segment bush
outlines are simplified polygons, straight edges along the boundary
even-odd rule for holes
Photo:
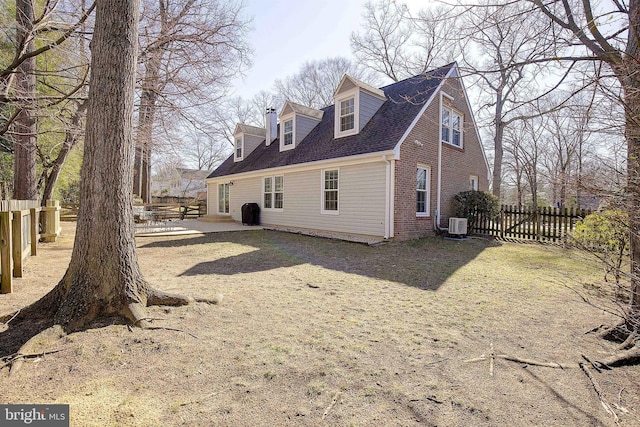
[[[609,273],[614,273],[616,284],[620,285],[621,269],[624,260],[627,256],[627,250],[629,246],[629,233],[628,216],[625,212],[618,210],[605,210],[600,212],[595,212],[587,216],[576,224],[575,229],[572,236],[577,245],[584,249],[597,255],[605,265],[605,281]]]
[[[490,193],[481,191],[472,190],[459,193],[453,198],[453,206],[456,217],[468,218],[468,230],[473,230],[480,215],[484,215],[493,218],[497,216],[500,210],[497,197]]]

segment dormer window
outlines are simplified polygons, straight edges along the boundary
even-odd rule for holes
[[[284,122],[284,139],[283,143],[285,146],[289,146],[293,144],[293,119]]]
[[[238,137],[236,138],[235,139],[235,160],[242,160],[243,156],[243,139],[242,137]]]
[[[373,87],[345,74],[334,94],[334,138],[338,138],[358,134],[371,119],[386,100],[386,96],[382,90]]]
[[[324,111],[318,110],[288,101],[286,101],[279,116],[280,118],[280,152],[295,149],[315,127],[321,121]]]
[[[343,132],[355,129],[355,98],[350,98],[340,102],[340,131]]]

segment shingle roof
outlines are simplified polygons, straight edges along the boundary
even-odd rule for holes
[[[323,115],[323,111],[319,110],[289,101],[287,101],[283,107],[282,112],[284,112],[289,106],[293,112],[309,117],[314,118],[321,121]]]
[[[242,161],[234,162],[233,154],[208,176],[212,178],[241,173],[324,160],[393,150],[414,119],[454,65],[453,63],[422,74],[381,88],[384,92],[387,99],[360,132],[355,135],[334,139],[334,105],[323,108],[324,114],[322,120],[294,149],[280,152],[278,140],[267,146],[263,142]]]
[[[266,131],[265,128],[262,128],[254,126],[239,123],[236,127],[236,134],[238,129],[244,134],[245,134],[256,136],[264,136]]]

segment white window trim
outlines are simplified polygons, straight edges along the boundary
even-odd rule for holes
[[[244,136],[245,135],[241,134],[240,135],[234,136],[234,161],[242,161],[244,157],[245,151]],[[242,156],[238,157],[237,154],[237,145],[236,145],[238,140],[242,141],[241,142],[241,148]]]
[[[352,135],[359,133],[360,103],[360,91],[358,87],[340,94],[339,97],[334,98],[334,137],[339,138]],[[350,130],[344,131],[340,130],[340,102],[350,99],[348,98],[354,98],[354,128]]]
[[[280,151],[287,151],[295,148],[297,144],[296,137],[296,120],[295,113],[291,113],[281,117],[280,120],[281,125],[280,128],[280,132],[279,141]],[[292,145],[284,145],[284,123],[292,119]]]
[[[470,175],[470,189],[476,191],[478,191],[479,187],[479,177],[476,175]],[[474,185],[475,182],[475,187]]]
[[[426,212],[416,212],[416,217],[430,217],[431,215],[430,199],[431,199],[431,167],[423,164],[417,164],[416,173],[417,176],[417,169],[422,169],[426,170],[426,186],[425,191],[426,195],[425,200],[425,208]],[[416,206],[417,204],[417,185],[415,189],[416,193]]]
[[[334,215],[339,215],[340,205],[340,168],[328,168],[321,170],[321,177],[320,181],[321,189],[321,214]],[[336,190],[337,194],[337,204],[338,210],[326,210],[325,207],[325,171],[338,171],[338,189]]]
[[[217,214],[220,215],[230,215],[230,210],[231,194],[230,187],[229,190],[229,212],[225,212],[220,210],[220,200],[221,202],[220,193],[220,189],[222,186],[223,190],[223,197],[226,195],[225,186],[229,187],[230,185],[229,183],[218,183],[217,188],[217,195],[216,199],[217,203]],[[227,202],[226,201],[226,197],[224,201]]]
[[[464,115],[459,111],[454,108],[445,105],[441,105],[440,111],[439,130],[439,137],[442,143],[450,145],[450,146],[462,149],[464,145],[463,139],[464,131]],[[450,115],[450,122],[453,122],[452,117],[454,114],[460,117],[460,145],[453,144],[453,130],[452,126],[449,127],[450,131],[449,135],[450,137],[450,141],[446,141],[442,139],[442,135],[443,125],[442,121],[443,117],[443,113],[444,109],[448,111]]]
[[[272,176],[264,176],[262,179],[262,199],[263,209],[269,211],[281,212],[284,211],[284,198],[285,188],[284,175],[274,175]],[[275,177],[282,177],[282,188],[283,208],[276,208],[275,205],[275,193],[276,195],[275,186]],[[272,188],[270,194],[273,196],[271,197],[272,207],[268,209],[264,204],[264,195],[266,194],[265,181],[267,178],[271,178]]]

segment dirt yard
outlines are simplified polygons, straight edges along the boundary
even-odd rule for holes
[[[254,230],[194,236],[138,238],[140,263],[147,279],[159,288],[204,297],[222,297],[218,306],[201,303],[179,308],[151,308],[149,314],[163,330],[142,330],[117,324],[95,328],[42,343],[45,348],[58,352],[26,361],[21,370],[10,376],[6,368],[0,371],[0,403],[69,403],[73,426],[557,426],[640,425],[640,368],[624,367],[593,374],[604,399],[618,418],[604,409],[588,377],[577,367],[582,355],[595,359],[609,355],[616,346],[586,332],[598,326],[616,321],[611,315],[582,301],[578,291],[597,305],[604,301],[600,267],[561,247],[476,240],[453,242],[437,238],[371,247],[364,245],[269,231]],[[65,271],[72,247],[73,223],[64,223],[64,235],[57,243],[41,245],[39,255],[28,260],[24,278],[15,280],[14,294],[0,295],[0,314],[8,313],[36,300],[56,284]],[[499,358],[468,362],[492,354],[573,365],[565,369],[526,365]]]

